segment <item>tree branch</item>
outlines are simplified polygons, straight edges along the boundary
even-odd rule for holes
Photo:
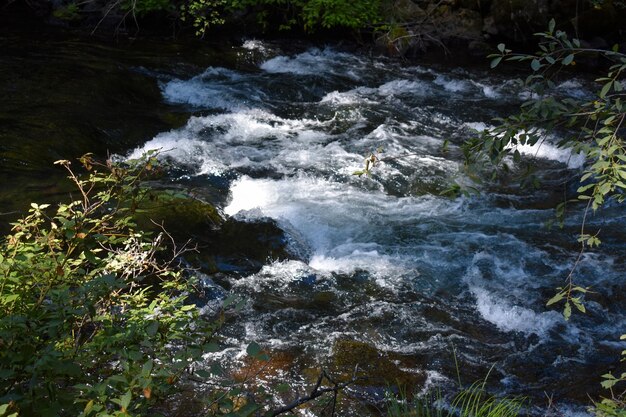
[[[308,395],[301,397],[286,405],[277,409],[273,410],[265,415],[269,417],[274,417],[292,410],[327,393],[333,392],[333,403],[335,403],[339,391],[354,383],[357,379],[356,374],[358,370],[358,364],[354,371],[353,376],[349,381],[341,383],[337,383],[331,378],[329,376],[325,370],[322,370],[312,391]],[[333,385],[332,387],[320,388],[324,379],[326,379],[329,383]],[[335,404],[333,404],[333,413],[334,415]]]

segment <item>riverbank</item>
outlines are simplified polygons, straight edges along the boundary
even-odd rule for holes
[[[404,0],[370,1],[351,9],[341,0],[336,0],[323,7],[314,2],[294,1],[284,10],[268,1],[259,0],[243,2],[238,6],[219,0],[204,3],[202,7],[192,1],[172,0],[143,0],[127,4],[123,1],[112,3],[106,0],[77,3],[67,0],[10,1],[2,10],[0,17],[15,30],[25,25],[45,30],[46,26],[62,27],[67,30],[100,38],[133,39],[137,37],[159,39],[178,39],[189,42],[194,38],[219,39],[225,42],[247,38],[284,39],[302,39],[308,42],[335,42],[346,41],[374,47],[380,52],[396,56],[413,57],[440,50],[465,51],[472,56],[485,56],[499,42],[516,45],[516,49],[535,47],[534,33],[545,29],[549,20],[555,18],[558,27],[581,39],[583,47],[609,49],[616,45],[625,51],[626,43],[623,22],[626,17],[626,5],[619,1],[605,0],[592,1],[568,0],[551,1],[544,0],[522,1],[498,0]]]

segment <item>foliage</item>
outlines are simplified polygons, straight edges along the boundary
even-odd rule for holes
[[[342,27],[352,28],[354,29],[367,27],[378,22],[380,5],[380,0],[366,0],[357,2],[346,0],[309,0],[302,6],[304,24],[304,28],[308,30],[312,30],[319,26],[323,28]]]
[[[80,159],[88,174],[85,178],[79,177],[66,159],[56,163],[67,170],[77,192],[75,200],[57,206],[32,203],[27,216],[13,224],[12,231],[0,244],[0,417],[35,416],[75,416],[90,417],[160,415],[157,411],[167,407],[167,400],[195,388],[197,414],[243,417],[254,415],[277,416],[330,393],[335,403],[339,392],[353,381],[337,383],[324,370],[311,394],[275,409],[271,408],[285,388],[259,385],[254,381],[271,358],[255,341],[246,346],[247,360],[257,363],[260,372],[246,372],[245,378],[235,380],[216,363],[207,362],[211,355],[221,350],[217,333],[226,318],[226,310],[240,309],[245,303],[233,297],[225,298],[221,312],[207,317],[195,302],[200,296],[193,273],[183,267],[181,257],[191,250],[188,244],[179,247],[162,225],[154,224],[157,233],[147,232],[138,227],[137,220],[146,218],[160,198],[171,203],[170,195],[180,202],[180,192],[157,191],[143,184],[161,171],[154,152],[139,159],[125,163],[99,163],[88,154]],[[332,387],[322,387],[323,377],[331,383]]]
[[[77,190],[77,199],[54,208],[47,204],[32,204],[27,216],[13,224],[12,231],[0,245],[0,408],[1,414],[33,416],[62,415],[100,416],[142,415],[177,389],[185,374],[204,354],[219,349],[213,337],[223,320],[223,315],[211,321],[201,317],[200,309],[188,299],[195,291],[193,277],[177,264],[177,258],[187,250],[186,245],[178,249],[164,230],[154,236],[136,229],[133,216],[151,192],[141,182],[157,171],[153,155],[124,165],[97,163],[87,154],[81,160],[90,175],[82,180],[71,169],[69,161],[57,161],[67,171]]]
[[[182,4],[180,8],[181,12],[181,21],[185,22],[189,20],[196,30],[196,35],[201,37],[205,35],[207,29],[212,26],[221,25],[225,23],[225,19],[223,17],[223,9],[229,3],[225,0],[191,0],[187,3]]]
[[[440,391],[408,399],[405,392],[400,392],[400,399],[388,393],[386,400],[386,409],[388,417],[404,417],[408,416],[417,417],[448,417],[448,413],[441,406],[442,397]]]
[[[602,375],[603,380],[601,383],[602,387],[608,390],[611,394],[609,398],[603,398],[598,402],[594,402],[594,407],[590,410],[598,417],[626,417],[626,392],[615,392],[614,388],[619,384],[626,382],[626,372],[622,372],[620,376],[614,376],[610,371],[609,373]],[[621,351],[622,362],[626,361],[626,350]],[[626,333],[619,338],[622,340],[626,340]]]
[[[173,5],[170,0],[127,0],[121,3],[121,9],[128,13],[132,13],[133,16],[143,16],[152,12],[173,10]]]
[[[364,169],[355,171],[351,174],[359,177],[363,175],[371,176],[371,172],[374,167],[378,165],[381,160],[380,155],[384,152],[383,148],[379,147],[375,152],[370,153],[370,155],[364,159]]]
[[[595,211],[610,199],[622,203],[626,197],[626,149],[624,141],[626,110],[625,95],[626,55],[613,50],[584,49],[578,39],[570,40],[565,32],[555,29],[555,21],[551,20],[548,31],[536,34],[540,38],[538,51],[533,54],[515,54],[503,44],[499,44],[497,53],[490,55],[492,69],[504,61],[528,62],[532,72],[523,83],[531,99],[521,105],[521,113],[497,120],[498,124],[494,129],[484,131],[480,137],[467,142],[464,147],[467,162],[471,165],[491,164],[495,175],[501,169],[508,170],[507,162],[512,158],[514,162],[522,162],[519,146],[527,145],[540,147],[546,139],[548,133],[557,132],[561,138],[557,145],[585,155],[586,164],[575,199],[562,202],[556,209],[557,216],[562,224],[568,203],[585,202],[586,207]],[[606,76],[596,80],[600,85],[596,96],[592,99],[563,98],[557,94],[555,80],[561,72],[575,65],[578,60],[589,54],[603,57],[610,66]],[[575,284],[572,271],[567,279],[567,283],[547,305],[564,302],[564,317],[569,318],[573,306],[582,312],[586,311],[581,296],[588,290]],[[584,219],[578,241],[582,244],[577,264],[584,250],[601,244],[597,233],[587,233]],[[537,179],[533,178],[531,182],[538,187]]]
[[[557,145],[570,148],[575,152],[584,152],[590,164],[580,180],[583,185],[578,189],[578,200],[590,200],[591,207],[596,211],[610,196],[623,203],[625,196],[623,192],[626,188],[626,151],[624,147],[622,126],[626,113],[626,105],[623,101],[624,95],[624,78],[626,67],[626,55],[618,52],[583,48],[577,39],[569,40],[566,33],[555,29],[554,19],[552,20],[548,31],[537,34],[541,39],[538,52],[534,54],[514,54],[502,44],[498,45],[499,53],[490,55],[492,69],[503,60],[529,62],[532,72],[523,84],[530,90],[532,98],[523,104],[521,113],[499,120],[499,126],[484,133],[482,138],[467,145],[481,157],[485,157],[494,165],[502,163],[505,157],[512,154],[516,161],[520,159],[518,145],[540,145],[545,139],[546,133],[561,128],[567,129],[563,138]],[[599,54],[613,63],[607,75],[596,80],[603,85],[592,101],[582,101],[572,98],[558,98],[554,93],[555,84],[553,80],[564,67],[576,65],[576,58],[589,53]],[[587,243],[593,245],[595,241],[587,239]]]
[[[520,398],[499,398],[488,394],[485,390],[484,381],[475,383],[460,392],[455,398],[452,404],[453,407],[459,410],[458,416],[463,417],[515,417],[521,414],[521,411],[524,406],[525,400]]]
[[[229,20],[229,16],[239,15],[243,12],[251,12],[256,15],[257,21],[266,31],[273,24],[280,30],[290,30],[299,27],[307,31],[314,31],[319,28],[326,28],[343,27],[355,29],[365,28],[377,22],[380,14],[380,0],[368,0],[360,2],[351,2],[347,0],[239,0],[228,2],[224,0],[191,0],[181,6],[183,21],[190,21],[197,30],[197,35],[203,35],[210,26],[224,24]]]
[[[464,150],[469,164],[488,162],[495,169],[505,165],[511,155],[516,162],[521,162],[521,156],[517,148],[520,144],[540,147],[549,132],[557,132],[560,139],[558,146],[571,149],[573,153],[582,153],[587,160],[581,177],[576,198],[559,204],[555,210],[562,223],[568,203],[584,203],[586,208],[578,240],[581,247],[576,263],[567,277],[565,286],[558,289],[558,293],[547,302],[548,306],[563,302],[563,314],[566,320],[570,318],[573,306],[583,314],[586,310],[582,299],[589,290],[574,283],[574,273],[584,251],[601,243],[597,232],[592,234],[585,231],[585,222],[589,210],[597,210],[610,200],[623,203],[626,198],[626,145],[625,141],[626,97],[626,54],[620,53],[617,46],[610,50],[583,48],[578,39],[569,39],[566,33],[556,29],[555,21],[551,20],[547,31],[536,34],[540,39],[538,52],[531,54],[515,54],[503,44],[497,45],[498,52],[489,56],[493,69],[504,60],[528,63],[532,72],[522,84],[529,90],[531,99],[523,104],[519,114],[498,120],[498,127],[483,132],[481,137],[467,143]],[[555,80],[561,72],[571,67],[589,54],[604,59],[608,67],[606,76],[597,79],[598,91],[593,99],[560,98],[555,92]],[[626,416],[624,393],[614,394],[613,387],[626,380],[626,372],[617,377],[610,373],[603,375],[602,387],[611,390],[611,398],[603,398],[592,411],[599,417]]]
[[[523,398],[499,398],[489,394],[485,390],[485,380],[474,383],[468,387],[463,389],[453,398],[449,408],[445,406],[440,391],[416,397],[410,401],[403,394],[401,400],[391,396],[387,397],[387,415],[391,417],[471,417],[516,417],[521,414],[526,402]]]
[[[80,11],[79,6],[75,3],[70,3],[57,9],[53,12],[53,16],[59,19],[69,21],[80,20]]]

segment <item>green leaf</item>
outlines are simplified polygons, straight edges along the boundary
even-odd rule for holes
[[[501,56],[495,58],[491,61],[490,66],[492,69],[496,67],[501,62],[502,58]]]
[[[261,347],[255,342],[251,342],[248,346],[246,350],[248,355],[254,357],[258,356],[261,351]]]
[[[144,378],[148,378],[151,374],[153,367],[153,362],[152,360],[148,360],[143,366],[142,369],[142,375]]]
[[[541,67],[542,66],[539,60],[537,59],[533,59],[531,62],[531,67],[533,70],[533,71],[537,72]]]
[[[205,353],[212,353],[217,352],[219,351],[219,347],[217,343],[210,342],[203,345],[202,348]]]
[[[571,304],[568,302],[567,301],[564,307],[563,314],[563,315],[566,321],[568,321],[571,315]]]
[[[548,30],[549,28],[549,32],[551,35],[554,31],[556,24],[555,19],[553,18],[549,21]]]
[[[601,382],[601,386],[606,389],[609,389],[613,387],[619,381],[617,380],[605,380]]]
[[[91,412],[92,409],[94,404],[94,400],[93,399],[89,401],[88,401],[83,411],[84,414],[87,415]]]
[[[93,252],[89,250],[85,250],[84,253],[85,259],[86,259],[93,264],[97,264],[97,263],[99,259],[95,256]]]
[[[571,64],[573,62],[574,58],[574,54],[570,54],[564,58],[561,63],[566,66]]]
[[[195,374],[201,378],[206,379],[210,378],[212,375],[209,371],[201,369],[195,371]]]
[[[579,298],[573,298],[571,299],[574,305],[580,312],[585,313],[586,311],[586,309],[582,302],[581,302]]]
[[[560,301],[564,298],[564,294],[563,293],[559,293],[552,297],[546,304],[546,306],[549,306],[556,303]]]
[[[504,43],[500,43],[497,46],[497,48],[500,52],[504,53],[505,49],[505,45]]]
[[[19,294],[8,294],[10,295],[2,296],[0,299],[1,302],[5,304],[8,304],[19,298]]]
[[[148,326],[146,328],[146,333],[150,336],[155,336],[158,331],[159,327],[159,322],[154,320],[152,320]]]
[[[127,409],[132,399],[132,395],[131,391],[127,391],[121,398],[120,396],[120,401],[118,404],[125,409]]]
[[[599,94],[601,98],[605,98],[605,97],[611,88],[613,84],[613,81],[606,83],[601,90],[600,94]]]
[[[281,393],[285,393],[291,391],[291,387],[289,384],[285,383],[282,383],[278,385],[275,388],[277,392]]]

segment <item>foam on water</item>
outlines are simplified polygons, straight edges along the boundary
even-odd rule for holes
[[[340,92],[336,90],[325,95],[319,102],[337,105],[345,105],[368,104],[377,104],[375,100],[368,98],[368,96],[372,96],[377,90],[370,88],[361,87],[357,89],[344,92]]]
[[[486,124],[487,123],[481,122],[465,122],[463,125],[469,128],[478,132],[482,132],[489,129],[493,128],[494,127]]]
[[[393,244],[393,232],[390,228],[380,229],[376,226],[391,222],[415,222],[420,218],[431,215],[442,216],[454,210],[455,204],[444,200],[430,197],[397,199],[378,192],[362,190],[344,183],[338,183],[307,177],[278,180],[259,180],[243,177],[235,182],[231,188],[232,200],[224,210],[226,214],[248,217],[267,216],[296,230],[311,247],[312,254],[308,262],[311,267],[323,273],[332,272],[348,274],[360,270],[365,270],[384,283],[385,279],[397,278],[407,274],[414,276],[418,274],[411,254],[397,251]]]
[[[470,83],[464,80],[452,79],[442,75],[439,75],[435,78],[434,83],[442,87],[446,90],[452,92],[463,92],[467,91],[470,87]]]
[[[265,52],[268,50],[263,42],[264,41],[258,40],[253,39],[251,40],[247,40],[242,44],[242,48],[249,50],[257,50],[261,52]]]
[[[548,140],[545,140],[533,145],[526,144],[522,145],[515,145],[514,148],[516,149],[522,154],[531,156],[560,162],[566,165],[571,169],[576,169],[581,168],[584,164],[586,159],[583,153],[576,154],[572,153],[572,150],[567,148],[559,148]]]
[[[357,80],[360,78],[359,73],[365,63],[354,55],[335,51],[329,48],[321,49],[314,48],[302,53],[298,54],[292,57],[284,56],[278,56],[266,61],[260,65],[261,69],[269,73],[286,73],[300,75],[312,75],[321,76],[328,75],[343,76]]]
[[[550,137],[540,141],[536,145],[523,144],[512,145],[509,142],[508,149],[517,149],[521,154],[544,159],[560,162],[564,164],[570,169],[580,169],[584,164],[586,159],[583,153],[574,154],[571,149],[558,147],[553,142],[556,138]],[[482,122],[466,122],[462,125],[478,132],[482,132],[486,130],[490,130],[495,127]]]
[[[398,80],[394,80],[383,84],[378,87],[378,93],[382,96],[402,95],[413,94],[426,94],[429,90],[429,86],[424,82],[417,80],[411,80],[402,79]]]
[[[270,260],[257,273],[247,276],[225,273],[206,283],[210,290],[226,279],[225,287],[252,297],[257,304],[246,308],[244,320],[238,323],[239,334],[274,348],[305,346],[323,359],[337,339],[362,340],[384,351],[427,358],[428,366],[438,367],[432,355],[449,352],[450,341],[459,342],[461,354],[475,365],[488,367],[484,357],[529,358],[533,349],[555,350],[573,343],[586,349],[572,349],[546,361],[546,367],[578,363],[593,354],[598,340],[611,340],[611,325],[624,322],[617,306],[565,325],[559,312],[546,310],[544,296],[563,280],[575,258],[570,245],[572,230],[545,233],[540,225],[554,215],[549,210],[513,208],[517,200],[505,190],[472,198],[444,199],[435,194],[454,180],[464,182],[458,145],[463,139],[492,126],[482,122],[501,114],[501,104],[519,104],[519,85],[496,75],[420,67],[404,68],[390,60],[370,60],[330,49],[312,49],[297,55],[273,57],[248,73],[214,67],[189,80],[175,79],[161,86],[166,101],[211,110],[211,114],[190,118],[185,127],[160,134],[132,153],[135,158],[148,149],[163,149],[164,155],[193,174],[220,175],[227,172],[232,180],[226,214],[247,222],[272,217],[285,233],[291,255],[298,260]],[[611,257],[588,254],[579,268],[586,285],[614,285],[615,291],[623,289],[623,267]],[[537,147],[519,147],[520,153],[564,164],[549,164],[551,172],[582,166],[585,158],[555,146],[555,137]],[[379,147],[384,148],[383,161],[373,169],[371,177],[350,175],[363,167],[365,157]],[[246,41],[243,54],[266,53],[262,42]],[[558,86],[562,94],[578,94],[580,84],[567,82]],[[237,355],[245,350],[238,336],[231,340]],[[446,138],[452,143],[447,152],[440,150]],[[505,364],[501,372],[520,372]],[[602,349],[619,349],[607,342]]]
[[[272,168],[279,172],[289,173],[299,169],[317,166],[321,169],[345,169],[361,160],[361,156],[347,151],[323,130],[324,122],[304,119],[295,120],[282,118],[260,110],[245,111],[200,117],[192,117],[183,128],[160,134],[130,154],[129,157],[137,157],[148,150],[161,149],[164,155],[194,170],[195,174],[209,174],[218,175],[229,169],[242,168],[263,169]]]
[[[267,95],[257,88],[250,84],[250,79],[234,71],[217,67],[210,67],[204,73],[187,80],[175,79],[165,83],[161,84],[161,90],[167,102],[175,104],[186,104],[196,107],[229,110],[239,110],[262,106],[262,103],[268,99]]]
[[[484,319],[494,324],[502,331],[514,331],[524,333],[528,335],[532,333],[538,334],[539,336],[546,337],[548,332],[558,324],[564,321],[562,315],[554,311],[538,313],[530,309],[515,305],[512,305],[498,295],[490,293],[484,289],[479,287],[470,287],[470,290],[476,298],[477,307],[478,311]]]
[[[571,97],[581,99],[592,96],[592,93],[585,87],[581,81],[577,80],[567,80],[557,85],[556,89],[560,92]]]
[[[493,86],[485,83],[473,81],[470,81],[473,85],[481,89],[484,96],[490,99],[497,99],[501,97],[501,94],[496,87]]]

